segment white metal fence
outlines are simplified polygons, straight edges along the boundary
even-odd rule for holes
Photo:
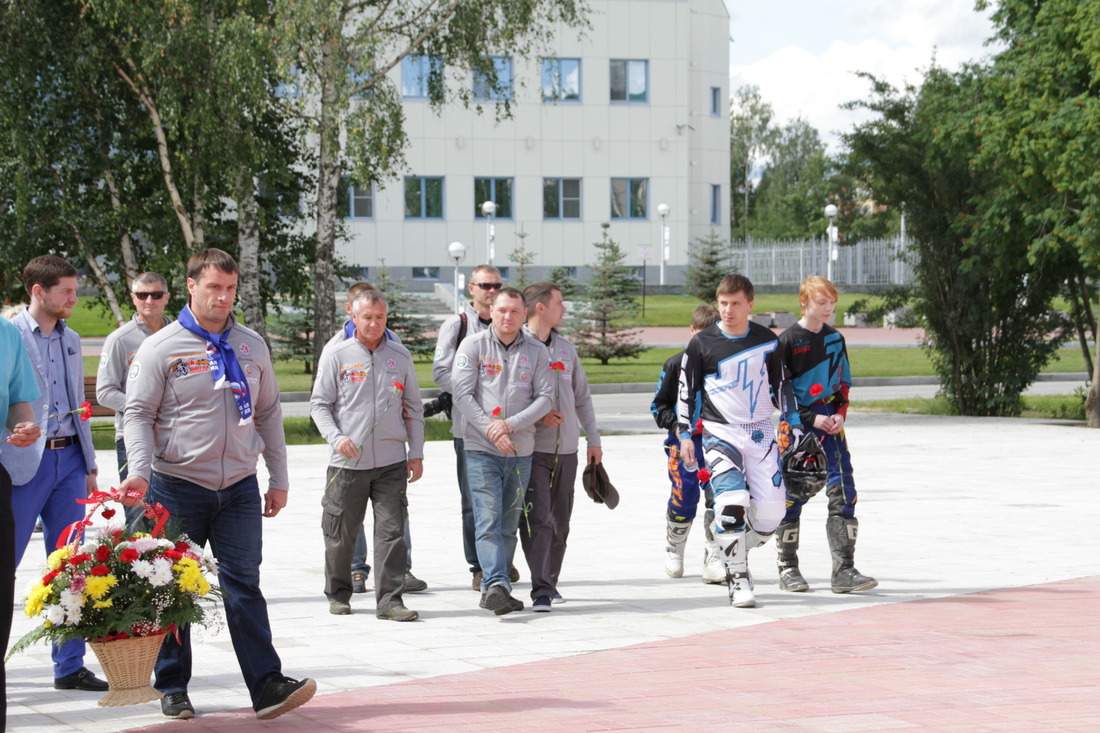
[[[731,264],[734,270],[743,273],[757,285],[796,285],[810,275],[829,276],[828,243],[822,239],[801,241],[736,241],[731,243]],[[873,285],[910,284],[913,268],[898,255],[904,245],[900,239],[860,241],[853,245],[843,245],[838,247],[838,259],[832,263],[831,281],[839,285]]]

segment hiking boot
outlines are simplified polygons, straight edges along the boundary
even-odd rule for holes
[[[382,612],[377,614],[378,619],[402,622],[406,622],[418,620],[418,612],[409,609],[399,603]]]
[[[838,573],[832,576],[831,586],[832,592],[840,594],[854,592],[870,590],[878,586],[877,580],[871,577],[863,575],[855,567],[848,567],[838,571]]]
[[[409,592],[421,592],[427,589],[428,586],[426,582],[415,577],[411,572],[407,572],[404,577],[404,591]]]
[[[352,611],[350,604],[346,601],[342,601],[334,599],[330,599],[329,602],[330,610],[330,614],[335,615],[350,615]]]

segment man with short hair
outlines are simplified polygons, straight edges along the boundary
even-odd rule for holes
[[[289,484],[279,391],[267,345],[257,333],[238,323],[232,314],[238,279],[238,264],[223,250],[205,249],[192,256],[187,265],[188,302],[178,319],[143,341],[129,368],[123,433],[130,461],[129,474],[120,486],[125,506],[137,505],[148,491],[148,501],[161,503],[192,541],[203,547],[208,541],[217,561],[227,626],[258,719],[272,719],[312,699],[317,684],[311,679],[295,680],[282,675],[280,659],[273,646],[267,606],[259,585],[262,556],[262,517],[275,517],[286,504]],[[192,674],[189,627],[165,639],[155,669],[155,687],[165,694],[160,706],[167,717],[185,719],[195,715],[186,690]],[[261,452],[269,473],[269,488],[261,503],[256,471]]]
[[[42,518],[46,553],[53,552],[67,527],[85,517],[83,505],[76,503],[96,489],[97,467],[89,423],[78,415],[85,400],[83,363],[79,336],[65,322],[77,302],[78,272],[70,263],[51,254],[33,258],[23,270],[23,282],[30,299],[28,307],[13,318],[12,323],[20,331],[36,375],[41,398],[33,403],[35,423],[43,427],[43,436],[29,449],[17,452],[4,463],[13,477],[12,504],[15,520],[15,558],[17,567],[26,549],[38,518]],[[103,691],[109,686],[84,667],[85,642],[79,639],[52,648],[55,689]]]
[[[440,328],[433,363],[433,380],[443,393],[453,394],[453,364],[459,345],[468,337],[485,331],[491,324],[491,307],[495,296],[503,287],[499,270],[491,265],[482,264],[474,268],[467,288],[471,298],[459,314],[449,317]],[[482,571],[477,554],[472,503],[465,464],[464,435],[464,419],[460,410],[450,408],[447,415],[453,419],[452,431],[456,461],[456,474],[459,487],[461,504],[463,551],[472,576],[471,586],[475,590],[482,590]],[[520,578],[514,568],[510,568],[509,576],[513,583]]]
[[[368,553],[364,528],[361,523],[355,538],[351,560],[352,593],[364,593],[368,590],[366,584],[371,568],[367,561]],[[348,288],[345,298],[344,309],[348,317],[342,326],[326,344],[326,348],[347,339],[355,338],[356,330],[352,312],[352,304],[360,294],[368,292],[380,292],[375,286],[365,281],[358,281]],[[404,591],[409,592],[420,592],[427,589],[427,583],[412,574],[412,549],[410,523],[406,513],[404,532],[406,548],[406,565],[404,577]],[[401,338],[387,326],[384,330],[385,339],[401,345]]]
[[[510,569],[517,541],[516,535],[529,477],[535,437],[535,422],[550,410],[553,385],[550,379],[549,354],[544,346],[521,328],[528,312],[522,292],[504,287],[493,300],[491,327],[463,341],[455,357],[452,381],[454,404],[463,417],[463,442],[468,484],[473,505],[477,558],[482,570],[480,606],[500,615],[524,608],[522,603],[511,596]]]
[[[362,291],[352,304],[355,337],[326,346],[321,355],[311,398],[311,415],[320,432],[333,449],[324,492],[322,526],[325,542],[325,591],[333,615],[351,614],[352,577],[349,567],[356,532],[361,530],[368,499],[374,511],[376,615],[384,620],[415,621],[419,614],[405,607],[402,600],[407,554],[403,532],[407,522],[406,485],[422,476],[424,429],[421,398],[411,354],[403,346],[385,337],[388,304],[380,291]]]
[[[528,319],[524,331],[546,346],[549,352],[551,380],[553,384],[551,409],[536,423],[534,449],[525,503],[529,508],[527,521],[520,524],[520,538],[531,575],[532,611],[549,612],[552,604],[565,602],[557,587],[568,539],[578,461],[580,427],[585,431],[587,446],[586,460],[589,464],[602,462],[602,450],[593,403],[586,376],[575,347],[557,331],[567,310],[560,289],[552,283],[543,281],[529,285],[524,291],[528,312]]]
[[[4,464],[13,454],[31,448],[41,435],[40,427],[34,422],[34,412],[30,403],[39,399],[40,395],[32,366],[19,331],[7,319],[0,318],[0,407],[3,411],[4,421],[0,429],[2,436],[0,443],[0,649],[6,649],[9,640],[14,600],[14,584],[16,571],[15,552],[15,522],[12,510],[12,478]],[[0,656],[0,690],[5,700],[0,706],[0,731],[6,730],[6,678],[3,658]]]
[[[108,335],[103,346],[97,374],[96,395],[98,403],[115,411],[115,441],[120,480],[127,477],[128,462],[123,433],[123,417],[126,401],[126,377],[130,364],[140,345],[146,338],[170,323],[171,319],[163,314],[169,299],[167,281],[156,272],[144,272],[136,277],[131,285],[130,296],[135,309],[132,319]],[[144,512],[141,505],[126,508],[126,527],[133,528]]]

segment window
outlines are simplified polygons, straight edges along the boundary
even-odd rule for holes
[[[710,207],[710,223],[713,225],[720,225],[722,204],[721,189],[721,185],[715,184],[711,186]]]
[[[421,267],[415,267],[411,268],[412,280],[438,280],[440,277],[440,267],[429,267],[423,266]]]
[[[610,60],[610,100],[615,101],[637,103],[647,103],[648,77],[648,62],[644,60]]]
[[[722,116],[721,91],[721,87],[710,87],[710,99],[711,115],[718,117]]]
[[[444,179],[440,177],[421,177],[414,176],[405,178],[405,219],[430,218],[443,218],[443,189]]]
[[[612,178],[611,183],[611,211],[610,215],[612,219],[639,219],[647,217],[647,200],[648,178]]]
[[[442,69],[442,61],[437,57],[421,55],[409,55],[402,60],[402,97],[425,99],[429,97],[432,81],[432,75],[440,76]],[[442,83],[440,78],[437,83]]]
[[[360,219],[372,219],[374,215],[373,207],[374,201],[373,185],[361,186],[345,175],[341,179],[342,196],[338,196],[338,206],[340,210],[344,211],[347,218]]]
[[[491,60],[497,83],[494,86],[488,76],[475,70],[473,77],[473,96],[476,101],[505,101],[513,99],[513,88],[512,61],[510,57],[493,56]]]
[[[474,218],[486,218],[481,207],[484,202],[491,201],[495,203],[497,207],[494,217],[505,219],[511,219],[513,215],[512,208],[512,192],[513,178],[474,178]]]
[[[506,281],[509,279],[510,271],[510,267],[506,266],[497,266],[497,268],[500,273],[502,281]]]
[[[545,178],[543,183],[544,213],[544,219],[581,219],[581,178]]]
[[[570,58],[543,58],[542,63],[542,97],[544,102],[570,101],[579,102],[581,96],[580,59]]]
[[[297,66],[293,66],[290,70],[288,78],[281,80],[276,85],[273,92],[275,97],[280,98],[297,98],[301,95],[300,80],[301,71]]]

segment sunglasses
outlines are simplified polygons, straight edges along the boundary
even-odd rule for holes
[[[500,290],[503,288],[503,284],[499,282],[494,283],[477,283],[476,285],[480,288],[485,291],[496,290]]]
[[[167,294],[166,291],[153,291],[151,292],[133,292],[132,295],[140,300],[146,300],[151,298],[155,300],[158,300],[162,298]]]

